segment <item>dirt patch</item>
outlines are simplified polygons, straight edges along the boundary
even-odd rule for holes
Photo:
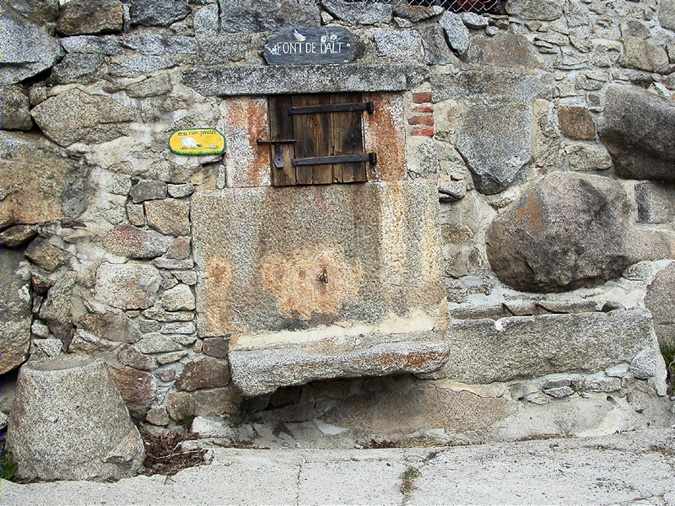
[[[145,468],[143,474],[150,476],[157,474],[171,476],[184,469],[206,464],[205,457],[206,449],[182,450],[181,443],[185,441],[197,439],[196,434],[188,433],[164,433],[160,435],[154,435],[147,432],[142,432],[146,455],[144,463]]]

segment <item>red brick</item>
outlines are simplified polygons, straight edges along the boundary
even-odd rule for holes
[[[414,93],[413,96],[413,102],[417,104],[424,103],[431,103],[432,101],[432,93],[430,92],[422,92],[418,93]]]
[[[412,135],[415,136],[433,137],[435,133],[435,131],[433,127],[417,127],[412,129]]]
[[[434,126],[434,119],[432,115],[419,115],[417,116],[413,116],[408,119],[409,125],[417,125]]]
[[[413,112],[420,113],[433,113],[434,110],[432,105],[418,105],[413,108]]]

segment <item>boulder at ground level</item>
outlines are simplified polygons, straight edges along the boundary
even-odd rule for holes
[[[618,175],[630,179],[649,179],[675,181],[675,104],[637,87],[613,85],[608,88],[605,110],[605,125],[600,134],[612,157]]]
[[[20,371],[14,405],[10,416],[8,444],[18,466],[17,477],[27,480],[113,480],[134,475],[140,470],[144,457],[143,442],[118,391],[114,386],[103,362],[84,358],[68,357],[26,364]]]
[[[629,200],[621,184],[606,177],[564,173],[553,173],[527,187],[518,201],[492,222],[487,235],[487,253],[492,268],[502,281],[519,290],[536,292],[559,291],[594,285],[619,276],[634,261],[630,252]]]
[[[30,345],[31,311],[31,301],[28,281],[22,279],[17,273],[23,255],[19,252],[4,249],[0,249],[0,375],[14,369],[23,363],[27,357]]]

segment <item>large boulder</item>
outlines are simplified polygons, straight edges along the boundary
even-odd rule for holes
[[[553,173],[529,185],[518,201],[492,222],[487,235],[487,253],[492,268],[502,281],[519,290],[536,292],[561,291],[595,284],[620,276],[624,269],[632,263],[629,220],[630,202],[620,183],[604,177],[565,173]]]
[[[63,56],[63,51],[58,40],[52,37],[42,28],[11,10],[0,5],[0,85],[6,85],[20,82],[37,74],[53,66]]]
[[[649,179],[675,181],[675,104],[639,88],[630,86],[613,85],[608,88],[605,109],[605,124],[600,133],[601,139],[606,145],[613,159],[617,174],[621,177],[632,179]]]
[[[68,157],[65,152],[43,138],[34,134],[14,133],[0,131],[0,229],[15,224],[37,224],[59,220],[65,217],[76,218],[86,207],[87,195],[85,189],[86,183],[85,170]]]
[[[19,252],[1,249],[0,255],[0,374],[3,374],[21,365],[27,357],[30,345],[31,313],[31,304],[29,282],[21,278],[17,272],[23,255]]]
[[[659,272],[648,288],[645,300],[645,305],[652,313],[654,320],[655,329],[660,345],[671,349],[675,349],[675,263],[671,263],[668,267]]]
[[[104,362],[87,359],[69,357],[26,364],[21,370],[18,379],[16,396],[10,419],[8,444],[18,465],[17,477],[27,480],[113,480],[134,475],[141,469],[144,456],[144,447],[139,432],[129,417],[129,413],[119,392],[113,385]]]

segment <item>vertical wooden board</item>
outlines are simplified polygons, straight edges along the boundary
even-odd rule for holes
[[[360,153],[364,153],[364,148],[362,112],[333,112],[332,117],[332,154],[336,155]],[[348,183],[362,181],[366,181],[367,162],[336,164],[333,167],[334,181]],[[358,94],[334,94],[332,98],[332,103],[349,103],[362,102],[362,96]]]
[[[291,116],[296,140],[295,157],[302,158],[320,156],[326,156],[331,154],[331,124],[331,115],[324,113],[304,114]],[[332,165],[318,165],[316,166],[304,166],[296,167],[296,176],[297,184],[330,184],[332,180]],[[330,103],[330,95],[302,95],[293,97],[293,106],[301,106],[318,105]]]
[[[288,110],[292,102],[292,97],[287,95],[269,97],[269,105],[270,139],[294,139],[293,124],[288,114]],[[272,180],[273,186],[291,186],[297,184],[295,167],[293,166],[292,161],[295,155],[295,148],[293,144],[280,144],[282,150],[284,163],[283,169],[277,169],[274,165],[275,145],[270,145]]]

